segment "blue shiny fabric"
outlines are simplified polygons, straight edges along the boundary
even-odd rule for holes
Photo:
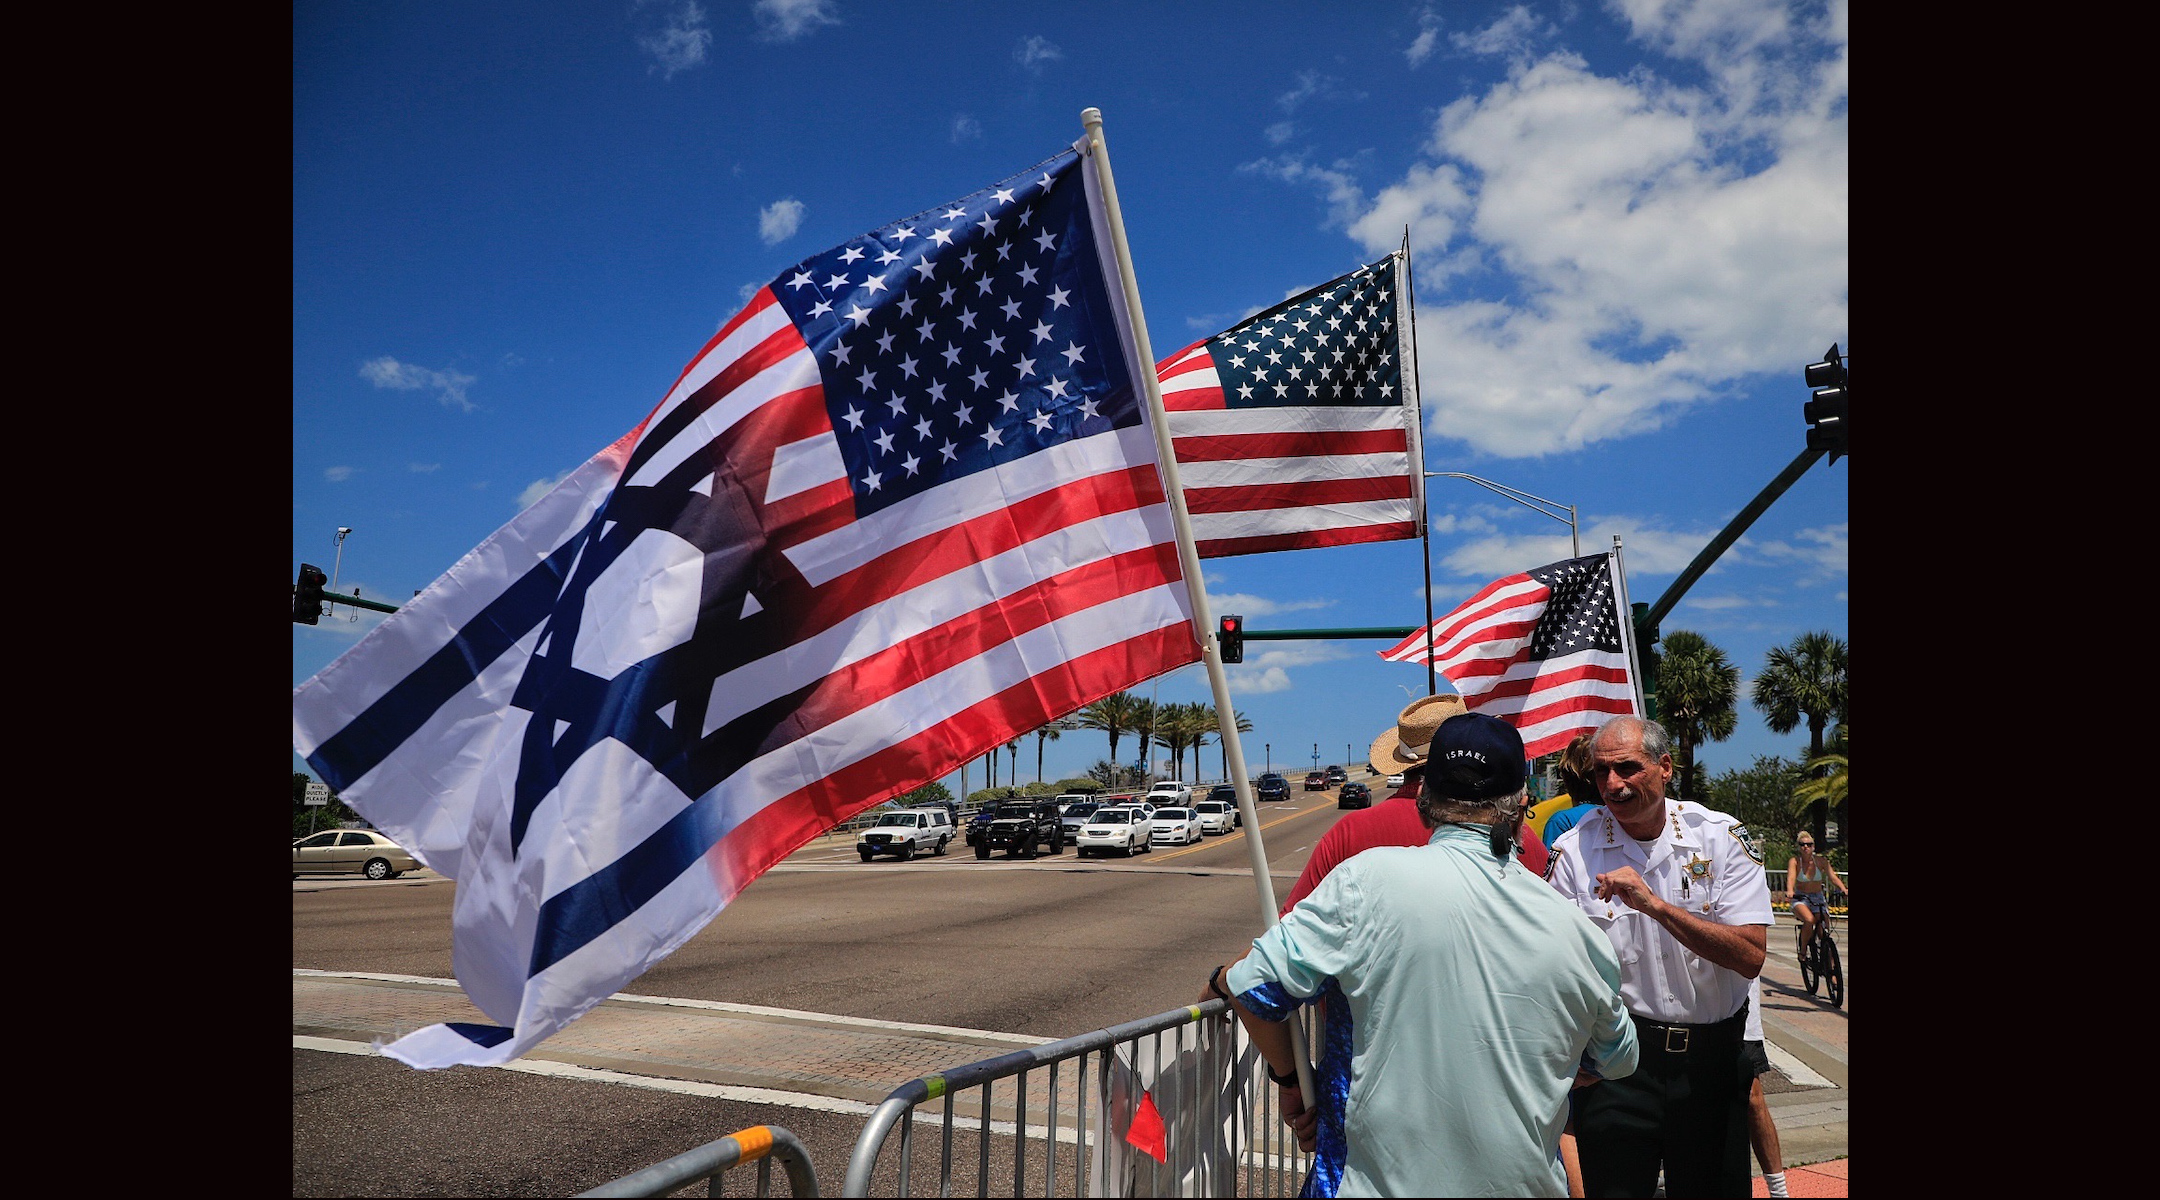
[[[1351,1008],[1336,979],[1328,977],[1317,999],[1325,998],[1320,1053],[1313,1069],[1318,1114],[1314,1163],[1299,1192],[1301,1198],[1331,1198],[1338,1194],[1347,1157],[1344,1117],[1349,1092],[1354,1028]],[[1290,996],[1278,983],[1265,982],[1238,995],[1239,1002],[1264,1020],[1286,1020],[1296,1007],[1315,1002]]]

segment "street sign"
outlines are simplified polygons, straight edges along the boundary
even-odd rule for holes
[[[326,806],[329,799],[329,789],[327,784],[319,782],[311,782],[305,785],[304,804],[310,806]]]

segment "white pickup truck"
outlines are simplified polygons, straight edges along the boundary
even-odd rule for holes
[[[858,835],[857,848],[861,861],[866,863],[881,854],[893,854],[905,862],[919,854],[942,855],[955,834],[950,815],[944,808],[920,808],[885,813],[872,825]]]

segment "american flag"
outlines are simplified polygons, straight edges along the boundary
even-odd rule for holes
[[[1166,359],[1157,368],[1198,555],[1210,557],[1418,537],[1423,510],[1423,476],[1415,373],[1404,369],[1410,352],[1403,256],[1394,255],[1303,293]]]
[[[1507,719],[1521,733],[1528,758],[1562,750],[1578,732],[1593,730],[1615,715],[1638,715],[1620,609],[1617,557],[1609,553],[1556,562],[1494,581],[1432,624],[1433,660],[1461,694],[1467,709]],[[1427,663],[1427,630],[1421,629],[1380,656],[1392,662]]]
[[[1093,166],[1074,148],[994,187],[877,230],[784,271],[706,344],[650,414],[295,693],[295,747],[345,800],[434,869],[457,879],[453,961],[468,996],[496,1025],[432,1025],[384,1050],[417,1067],[501,1063],[522,1054],[687,941],[761,872],[824,829],[1094,700],[1201,657],[1122,298]]]

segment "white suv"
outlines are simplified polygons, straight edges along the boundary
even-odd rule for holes
[[[861,861],[867,863],[880,854],[893,854],[905,862],[919,853],[943,855],[954,834],[950,814],[943,808],[920,808],[887,812],[858,835],[857,848]]]

